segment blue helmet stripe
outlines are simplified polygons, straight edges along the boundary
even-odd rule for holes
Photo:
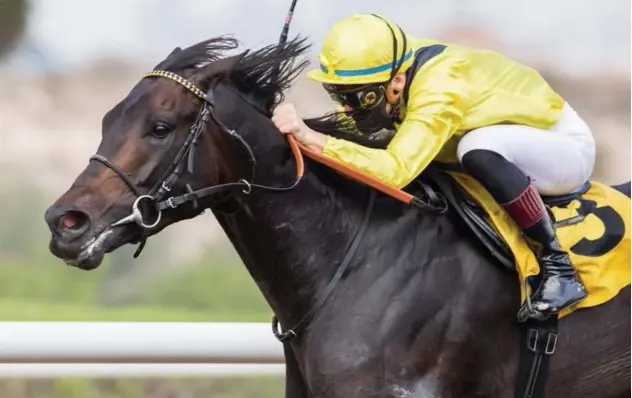
[[[368,68],[362,69],[340,70],[334,70],[334,74],[338,76],[345,77],[363,76],[377,73],[389,70],[392,68],[392,63],[388,63],[379,66]],[[413,54],[413,50],[410,50],[403,59],[402,64],[411,58]],[[324,65],[320,64],[320,68],[324,73],[328,73],[328,69]]]

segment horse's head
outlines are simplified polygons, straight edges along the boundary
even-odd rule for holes
[[[250,189],[252,169],[243,165],[251,165],[255,160],[248,144],[234,129],[245,123],[255,124],[264,121],[272,125],[265,115],[270,106],[278,102],[282,91],[306,64],[295,66],[292,60],[308,48],[302,39],[290,41],[282,48],[270,46],[258,51],[221,58],[221,51],[237,48],[236,40],[222,37],[206,41],[185,49],[176,49],[141,80],[128,95],[105,115],[102,122],[102,139],[96,153],[69,189],[46,211],[45,218],[52,233],[50,251],[69,264],[84,269],[92,269],[99,266],[105,254],[127,243],[144,243],[145,239],[178,221],[194,217],[213,205],[220,195],[228,195]],[[238,161],[235,147],[241,147]],[[243,116],[244,108],[248,108],[248,117]]]

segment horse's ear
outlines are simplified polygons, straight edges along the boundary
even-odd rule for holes
[[[177,47],[168,55],[171,56],[183,50],[182,49],[181,47]]]
[[[155,69],[159,69],[160,65],[164,64],[170,57],[182,51],[182,48],[180,47],[175,47],[169,55],[162,61],[153,68]]]

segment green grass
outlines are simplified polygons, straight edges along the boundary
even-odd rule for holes
[[[197,260],[195,264],[183,265],[167,271],[154,272],[151,264],[145,264],[141,276],[127,275],[126,271],[115,279],[108,279],[108,268],[114,264],[106,264],[94,271],[87,272],[57,264],[54,260],[31,262],[0,260],[0,320],[87,321],[269,321],[272,313],[256,285],[244,267],[232,258],[216,258],[208,256]],[[116,292],[119,283],[124,283],[127,292],[122,295]],[[124,269],[126,264],[116,264]]]
[[[7,398],[177,398],[274,398],[284,397],[284,378],[280,376],[266,376],[262,377],[193,378],[141,379],[121,379],[117,380],[101,379],[92,380],[88,379],[67,378],[52,380],[0,380],[0,397]]]
[[[167,272],[153,273],[152,264],[144,265],[147,276],[135,277],[128,287],[132,292],[119,299],[103,302],[102,295],[114,286],[110,286],[128,278],[124,273],[118,282],[107,281],[107,264],[94,271],[86,272],[57,264],[53,261],[24,263],[13,261],[0,262],[0,320],[41,321],[209,321],[213,322],[230,321],[269,321],[272,313],[256,285],[244,267],[233,258],[222,256],[218,258],[200,258],[196,263],[175,268]]]

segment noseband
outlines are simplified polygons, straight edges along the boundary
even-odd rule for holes
[[[296,142],[292,136],[287,136],[293,154],[296,160],[297,176],[294,182],[286,187],[272,187],[254,183],[257,162],[252,150],[246,141],[233,129],[229,128],[217,118],[214,112],[214,87],[210,88],[206,93],[196,85],[171,71],[155,70],[145,74],[143,78],[154,77],[162,77],[167,78],[183,86],[203,101],[195,122],[190,128],[187,138],[172,162],[163,175],[148,193],[144,194],[122,169],[104,156],[99,154],[92,155],[89,159],[100,162],[118,175],[136,196],[132,206],[131,214],[113,223],[111,227],[134,223],[138,225],[143,231],[143,237],[134,257],[139,255],[146,242],[146,232],[156,227],[160,223],[162,211],[166,209],[173,209],[192,201],[195,207],[199,207],[199,199],[221,193],[235,193],[240,191],[244,194],[250,194],[255,189],[271,193],[287,192],[297,186],[303,177],[304,165],[302,154]],[[228,183],[206,187],[198,190],[193,190],[190,185],[186,184],[187,193],[176,196],[168,196],[176,183],[185,172],[193,173],[195,151],[201,134],[207,129],[210,118],[219,126],[220,130],[235,139],[244,149],[248,155],[252,166],[250,178]],[[148,220],[146,216],[148,209],[156,213],[154,219]]]

